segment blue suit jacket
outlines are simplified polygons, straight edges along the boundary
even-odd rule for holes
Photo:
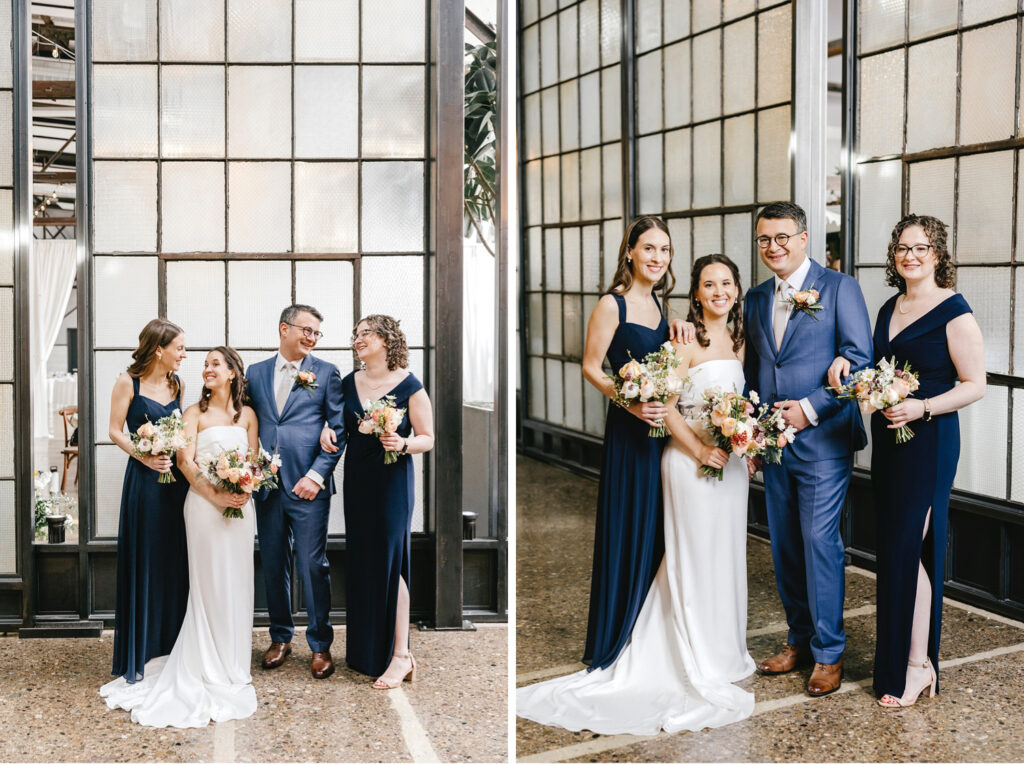
[[[803,289],[815,288],[819,293],[822,309],[812,316],[796,309],[792,311],[780,348],[776,350],[772,322],[775,294],[774,277],[748,290],[744,307],[746,343],[744,368],[747,388],[756,390],[766,403],[807,398],[818,416],[818,425],[804,428],[787,449],[804,462],[845,457],[866,446],[867,439],[859,409],[853,401],[839,401],[828,388],[826,373],[834,358],[839,354],[851,361],[851,372],[873,364],[873,348],[869,317],[860,287],[852,277],[823,267],[812,260]]]
[[[312,370],[316,377],[317,388],[310,390],[294,385],[282,411],[278,414],[273,383],[276,354],[269,359],[250,365],[247,371],[248,394],[259,421],[259,438],[264,449],[281,457],[279,490],[270,492],[266,499],[281,494],[299,502],[290,490],[312,468],[324,478],[324,490],[318,497],[330,496],[336,492],[333,473],[345,445],[340,371],[333,364],[309,355],[300,364],[300,371]],[[320,449],[319,438],[325,421],[335,430],[339,447],[338,453],[328,454]]]

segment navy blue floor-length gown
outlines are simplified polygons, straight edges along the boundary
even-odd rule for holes
[[[609,405],[605,426],[603,459],[600,475],[588,628],[583,661],[593,668],[604,668],[612,664],[626,643],[664,554],[662,514],[661,461],[665,439],[649,437],[650,426],[629,412],[615,405]],[[632,358],[640,361],[668,339],[668,327],[664,315],[656,328],[626,321],[626,303],[621,295],[613,294],[618,307],[619,322],[606,356],[615,372]]]
[[[346,663],[352,668],[367,675],[378,676],[384,673],[393,655],[397,604],[400,577],[409,586],[411,524],[414,505],[414,473],[411,455],[399,455],[393,464],[384,464],[384,450],[377,435],[359,433],[357,424],[364,414],[352,371],[342,381],[346,438],[343,491],[346,544]],[[394,395],[396,407],[407,409],[396,434],[406,439],[413,432],[408,413],[409,398],[424,386],[413,374],[409,375],[385,395]]]
[[[188,600],[188,563],[183,508],[189,485],[175,465],[171,468],[176,481],[165,485],[158,482],[159,473],[135,459],[129,458],[124,477],[118,534],[115,627],[112,674],[133,682],[143,678],[145,663],[155,657],[169,654],[180,631]],[[181,408],[180,397],[163,405],[139,393],[139,379],[133,379],[133,395],[126,416],[128,430],[133,433],[147,421],[153,423]]]
[[[889,422],[880,412],[871,415],[872,444],[871,467],[877,531],[877,631],[873,686],[876,693],[901,697],[904,693],[920,560],[932,582],[932,598],[928,654],[934,667],[938,667],[949,500],[960,451],[959,419],[956,412],[933,416],[929,422],[918,419],[909,424],[915,436],[905,444],[897,444],[894,430],[886,429]],[[958,376],[947,346],[946,323],[971,310],[963,296],[956,293],[889,339],[889,326],[898,295],[887,301],[879,311],[874,334],[875,359],[894,358],[900,368],[906,361],[919,377],[920,386],[913,396],[918,399],[933,398],[953,388]],[[930,507],[931,513],[928,532],[923,538],[924,524]]]

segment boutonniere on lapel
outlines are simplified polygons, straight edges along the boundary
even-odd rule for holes
[[[304,388],[308,392],[311,394],[319,386],[316,380],[316,376],[314,372],[306,370],[297,372],[295,379],[295,386]]]
[[[813,288],[813,282],[811,287],[807,289],[793,292],[789,298],[782,298],[782,301],[792,306],[795,311],[802,311],[818,321],[816,313],[822,309],[819,292]]]

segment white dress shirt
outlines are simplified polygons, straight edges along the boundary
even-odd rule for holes
[[[276,393],[282,381],[282,377],[286,374],[294,381],[302,361],[287,361],[279,352],[275,358],[275,363],[273,381],[273,388],[275,395],[275,406],[276,404]],[[324,479],[316,470],[310,469],[305,476],[310,479],[322,489],[324,488]]]
[[[811,262],[809,257],[805,256],[804,260],[798,268],[787,279],[783,280],[776,274],[774,278],[774,300],[785,299],[786,294],[782,292],[784,283],[793,291],[801,291],[804,287],[804,283],[810,269]],[[807,397],[799,401],[802,410],[812,426],[817,426],[818,420],[817,413]],[[787,321],[793,309],[791,305],[787,312]]]

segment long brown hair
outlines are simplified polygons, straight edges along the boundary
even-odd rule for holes
[[[887,285],[897,288],[900,293],[906,293],[906,282],[896,269],[895,260],[895,250],[901,236],[905,229],[912,226],[922,227],[936,258],[934,273],[934,280],[940,288],[953,288],[956,283],[956,267],[947,246],[947,226],[940,220],[931,216],[917,215],[912,213],[903,217],[893,229],[887,252],[886,271],[886,281]]]
[[[629,252],[635,247],[641,235],[652,228],[660,229],[669,239],[671,252],[674,257],[674,249],[671,243],[671,235],[665,220],[655,216],[640,216],[631,221],[625,231],[619,249],[617,267],[612,282],[607,291],[614,292],[621,286],[620,294],[627,292],[633,283],[633,267]],[[670,261],[663,276],[654,286],[653,291],[659,293],[664,311],[665,301],[674,288],[675,280]]]
[[[229,369],[235,373],[230,385],[230,397],[235,409],[235,414],[232,421],[238,423],[243,406],[249,401],[246,392],[246,383],[244,377],[244,364],[238,353],[233,348],[225,346],[214,347],[210,352],[219,352],[222,356]],[[199,406],[200,412],[207,412],[212,392],[204,383],[201,392]]]
[[[707,266],[718,263],[727,266],[731,272],[737,291],[736,301],[730,310],[727,320],[732,323],[733,352],[738,352],[743,345],[745,340],[743,328],[742,289],[738,268],[732,260],[723,254],[714,253],[703,256],[696,260],[691,271],[690,293],[690,306],[687,320],[695,325],[697,343],[705,349],[710,345],[703,319],[703,307],[694,297],[700,285],[702,271]]]
[[[153,367],[157,360],[157,350],[165,348],[179,336],[183,334],[183,329],[164,318],[155,318],[147,323],[140,333],[138,346],[132,354],[133,362],[127,369],[129,376],[135,379],[139,379],[145,376]],[[169,371],[166,376],[167,383],[176,399],[180,393],[180,385],[173,371]]]

